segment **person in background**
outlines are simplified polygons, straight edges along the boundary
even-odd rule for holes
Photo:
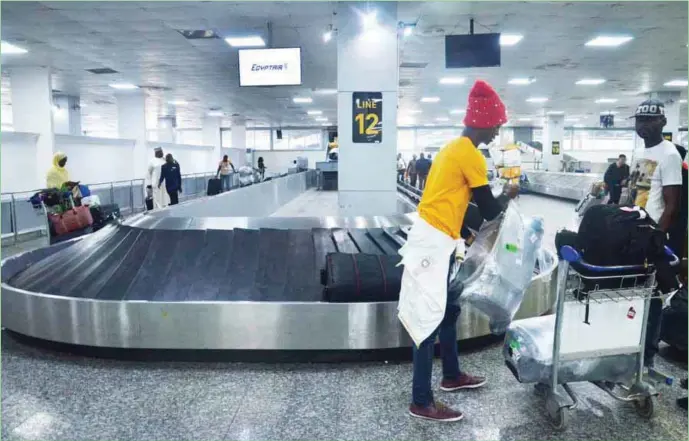
[[[217,175],[220,176],[222,183],[222,191],[229,191],[231,186],[231,178],[230,169],[231,167],[232,173],[236,173],[235,167],[229,159],[228,155],[224,155],[222,160],[219,164],[217,172]]]
[[[158,188],[161,188],[163,181],[165,182],[165,188],[170,198],[170,205],[176,205],[179,201],[179,196],[182,192],[182,182],[180,166],[174,159],[172,155],[168,153],[165,157],[165,164],[162,165],[158,184]]]
[[[164,156],[162,148],[159,147],[154,149],[154,156],[149,163],[147,170],[147,174],[145,179],[147,191],[150,192],[150,196],[153,201],[153,208],[158,209],[166,207],[171,202],[166,192],[162,190],[158,184],[161,176],[161,169],[165,162]]]
[[[636,183],[637,191],[635,205],[642,207],[657,224],[659,229],[667,234],[671,232],[678,219],[680,208],[682,181],[682,159],[675,145],[663,138],[663,128],[667,123],[663,101],[652,99],[643,102],[637,108],[634,116],[636,133],[644,141],[645,149],[641,154],[637,164],[640,170],[640,175]],[[649,304],[644,365],[649,368],[653,367],[655,355],[658,351],[661,318],[663,302],[661,297],[654,296]],[[677,243],[672,243],[668,240],[667,244],[676,253],[682,253],[682,241],[687,240],[682,237],[681,241],[677,239]]]
[[[78,185],[78,182],[74,182],[70,181],[70,177],[66,165],[68,158],[63,152],[56,152],[53,157],[52,166],[48,171],[46,175],[46,184],[47,188],[52,188],[59,189],[66,187],[71,190],[73,187]]]
[[[408,411],[413,417],[442,422],[457,421],[463,418],[463,414],[434,400],[431,383],[435,339],[439,336],[443,371],[440,389],[447,392],[482,387],[486,382],[485,378],[470,375],[460,369],[457,348],[457,320],[460,314],[459,297],[461,289],[448,290],[458,240],[462,237],[470,241],[471,237],[462,226],[472,196],[482,217],[489,220],[496,218],[506,207],[508,200],[517,196],[519,186],[507,186],[503,195],[496,199],[493,195],[487,179],[487,166],[485,158],[477,147],[482,144],[487,145],[498,135],[500,127],[507,122],[505,106],[491,86],[482,81],[477,81],[470,92],[462,136],[449,142],[438,154],[429,175],[425,190],[418,207],[419,216],[415,221],[409,233],[407,242],[400,250],[404,267],[398,310],[398,317],[414,342],[413,361],[412,401]]]
[[[425,187],[427,178],[430,171],[431,166],[431,162],[425,158],[423,153],[421,153],[419,158],[416,162],[416,170],[418,175],[419,183],[419,189],[423,191]]]
[[[626,156],[622,153],[616,162],[610,164],[604,175],[604,180],[609,192],[609,204],[619,204],[620,198],[622,193],[622,189],[628,182],[630,175],[630,171],[629,167],[626,163]]]
[[[266,168],[263,157],[259,157],[258,159],[257,166],[260,181],[263,181],[265,176],[265,172]]]
[[[401,153],[398,153],[397,158],[397,181],[399,182],[403,182],[404,180],[404,175],[407,168],[406,164],[403,158]]]
[[[640,168],[640,164],[637,163],[633,172],[631,173],[629,183],[629,189],[632,202],[636,200],[637,191],[636,184],[639,179],[641,175]]]
[[[409,179],[409,183],[412,187],[416,187],[417,178],[417,174],[416,167],[417,158],[416,154],[414,154],[411,161],[409,163],[407,167],[407,172]]]

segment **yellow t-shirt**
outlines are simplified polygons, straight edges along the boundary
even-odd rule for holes
[[[472,195],[472,188],[488,185],[486,160],[482,154],[467,137],[461,137],[452,141],[441,150],[434,159],[418,209],[420,217],[437,229],[447,234],[453,238],[458,239],[468,205]]]

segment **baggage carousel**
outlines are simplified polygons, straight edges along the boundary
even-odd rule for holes
[[[2,261],[2,323],[5,328],[23,335],[53,342],[107,348],[243,350],[365,350],[410,347],[411,341],[397,319],[397,302],[331,303],[324,301],[321,273],[328,252],[395,254],[406,238],[404,228],[412,223],[412,214],[372,217],[275,218],[154,216],[144,214],[78,239],[14,256]],[[518,316],[529,317],[543,314],[553,306],[556,260],[550,252],[547,265],[533,277]],[[480,314],[464,307],[458,326],[460,340],[489,335],[488,322]]]

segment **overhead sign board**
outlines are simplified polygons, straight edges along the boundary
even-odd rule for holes
[[[560,147],[560,142],[558,141],[552,141],[552,147],[551,151],[552,155],[559,155],[561,150]]]
[[[674,141],[673,140],[673,133],[671,132],[663,132],[662,136],[663,136],[664,139],[670,142]]]
[[[353,99],[352,143],[380,143],[382,139],[383,128],[382,123],[383,101],[381,92],[353,92]]]
[[[302,81],[301,74],[301,48],[282,48],[280,49],[239,49],[239,58],[240,86],[269,86],[292,85],[301,85]]]

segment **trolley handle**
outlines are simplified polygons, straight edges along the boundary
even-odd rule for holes
[[[641,270],[645,269],[645,265],[627,265],[605,266],[591,265],[593,264],[586,263],[580,253],[572,247],[567,245],[561,248],[561,253],[564,259],[565,260],[571,263],[577,263],[583,267],[593,272],[597,272],[601,273],[606,272],[613,272],[624,271]],[[668,246],[664,246],[665,253],[671,260],[670,265],[675,266],[679,264],[680,260]]]

